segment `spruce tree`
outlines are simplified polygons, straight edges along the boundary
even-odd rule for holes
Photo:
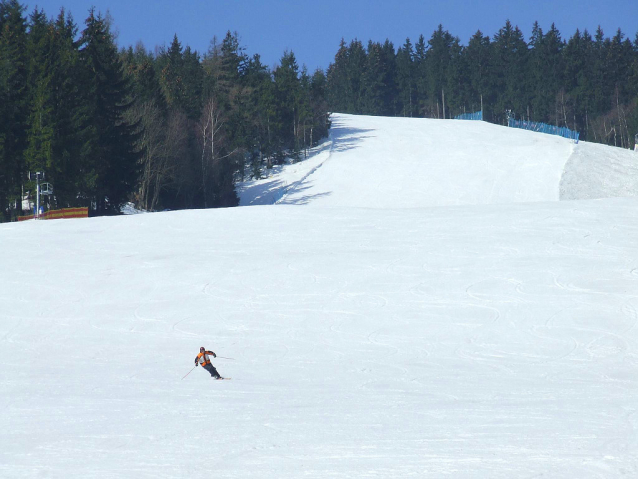
[[[471,38],[464,53],[468,70],[469,87],[468,100],[468,106],[472,112],[478,111],[483,107],[484,113],[484,119],[488,119],[488,114],[494,101],[494,92],[492,86],[493,79],[491,74],[492,70],[491,59],[491,45],[489,36],[485,36],[479,29]]]
[[[412,117],[415,112],[416,103],[415,96],[416,87],[414,57],[414,53],[411,41],[408,37],[403,46],[397,51],[396,60],[397,84],[399,101],[397,114],[407,117]]]
[[[530,52],[530,76],[533,80],[531,105],[532,111],[530,119],[565,126],[564,112],[557,103],[562,102],[564,107],[564,88],[560,100],[557,96],[564,85],[563,76],[564,72],[563,43],[559,32],[553,23],[550,29],[545,35],[536,22],[534,32],[538,31],[538,35],[533,35],[530,44],[532,48]],[[527,112],[521,111],[519,116],[524,117]]]
[[[86,21],[86,29],[82,32],[80,53],[84,69],[85,101],[90,127],[90,137],[86,146],[85,161],[90,165],[91,179],[87,193],[92,207],[99,214],[116,214],[135,187],[138,179],[138,160],[140,155],[135,145],[138,135],[138,125],[128,123],[125,119],[125,114],[132,104],[130,100],[130,84],[124,75],[121,62],[106,20],[91,10]]]
[[[363,77],[364,92],[362,102],[361,113],[369,115],[383,115],[385,111],[384,99],[385,91],[385,85],[384,78],[386,73],[382,55],[382,48],[381,44],[370,41],[367,48],[367,54],[366,65]]]
[[[593,73],[591,82],[593,99],[592,112],[595,117],[606,111],[609,107],[611,103],[611,96],[609,84],[608,65],[608,58],[607,56],[609,41],[606,41],[602,28],[598,25],[592,46],[591,56],[589,60],[592,64],[593,68]]]
[[[564,79],[563,84],[566,91],[572,100],[573,106],[573,117],[570,128],[581,132],[585,139],[587,124],[587,114],[591,101],[590,90],[591,64],[587,61],[591,47],[591,37],[586,30],[583,34],[577,29],[573,36],[570,37],[565,46],[564,51]]]
[[[28,72],[27,47],[27,21],[24,15],[24,7],[16,0],[1,0],[0,5],[0,202],[6,220],[15,213],[14,208],[15,204],[21,210],[21,186],[25,181],[24,151],[27,144],[27,127],[29,111],[27,82]]]
[[[315,146],[320,139],[328,135],[328,130],[330,125],[326,97],[327,80],[323,70],[317,68],[312,75],[310,85],[310,98],[312,113],[312,118],[310,138],[310,146]]]
[[[348,57],[348,49],[344,39],[342,38],[335,56],[334,62],[330,64],[327,70],[327,77],[328,87],[327,94],[328,104],[331,111],[335,112],[348,113],[348,96],[350,95],[347,69]]]
[[[54,186],[55,198],[59,207],[77,206],[84,202],[79,199],[79,192],[87,190],[87,171],[91,169],[85,165],[85,146],[88,142],[90,130],[89,111],[83,95],[83,87],[84,70],[80,62],[79,44],[76,40],[78,29],[71,15],[62,9],[54,22],[50,33],[52,37],[51,42],[49,69],[53,90],[50,97],[53,105],[53,122],[55,130],[52,152],[52,163],[48,170]]]
[[[468,66],[458,37],[454,37],[450,49],[450,62],[448,66],[446,86],[445,85],[446,97],[446,104],[449,114],[448,118],[452,118],[461,113],[465,113],[470,103],[470,86],[467,81],[469,75],[468,70]]]
[[[417,114],[420,116],[424,116],[428,101],[428,77],[426,59],[427,45],[424,36],[420,35],[415,47],[414,65],[415,71],[415,82],[416,94]]]
[[[499,93],[495,104],[494,121],[505,124],[508,116],[522,117],[527,108],[529,95],[526,85],[528,58],[528,49],[522,33],[518,27],[513,27],[509,19],[495,36],[492,46],[494,68],[497,73],[495,87]]]
[[[389,116],[396,114],[397,109],[398,97],[396,62],[396,53],[393,43],[387,38],[381,48],[381,70],[383,73],[382,81],[383,85],[383,115]]]
[[[427,51],[425,60],[428,78],[428,88],[427,92],[428,102],[428,111],[426,116],[441,118],[447,118],[446,107],[444,109],[445,99],[445,91],[448,81],[448,76],[453,58],[454,54],[453,49],[456,40],[448,31],[444,30],[442,25],[439,25],[428,42],[429,47]]]
[[[272,80],[269,69],[261,63],[260,55],[256,54],[247,61],[245,72],[245,85],[251,90],[247,114],[249,119],[251,131],[249,137],[251,169],[251,174],[257,178],[261,177],[264,158],[268,161],[273,153],[273,145],[270,127],[275,115],[274,106],[274,94]]]
[[[364,92],[364,86],[362,80],[365,69],[366,59],[366,53],[361,41],[354,39],[350,44],[348,48],[348,58],[346,70],[347,74],[348,84],[347,113],[355,113],[360,111]]]
[[[48,173],[48,181],[52,180],[51,173],[54,137],[56,126],[53,119],[54,107],[52,96],[54,89],[51,72],[52,67],[51,60],[56,61],[51,57],[56,54],[52,50],[52,37],[49,33],[49,24],[43,11],[35,9],[30,16],[27,44],[28,70],[27,74],[29,87],[28,96],[28,103],[30,107],[30,113],[27,124],[27,147],[25,151],[25,165],[29,171],[43,171]]]
[[[275,98],[277,113],[279,120],[279,129],[278,134],[281,150],[291,150],[298,151],[296,141],[298,124],[299,106],[299,102],[301,93],[298,75],[299,75],[299,68],[293,51],[286,51],[280,60],[280,64],[274,71]]]

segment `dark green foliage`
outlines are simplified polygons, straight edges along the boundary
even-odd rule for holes
[[[414,45],[409,38],[397,51],[387,39],[384,45],[370,40],[365,51],[357,39],[348,44],[342,39],[333,63],[328,66],[326,94],[329,110],[336,112],[378,115],[419,116],[433,118],[451,118],[462,113],[483,110],[483,119],[505,125],[508,117],[543,122],[579,131],[582,139],[633,148],[633,137],[638,129],[638,33],[632,42],[620,29],[609,39],[599,27],[594,37],[578,30],[569,40],[565,41],[553,23],[546,33],[536,21],[533,26],[531,38],[526,42],[520,29],[507,20],[505,25],[491,38],[478,30],[465,47],[440,24],[427,41],[422,34]]]
[[[495,96],[494,80],[491,76],[492,67],[491,48],[490,38],[484,35],[479,29],[471,38],[466,49],[464,51],[464,57],[467,70],[468,82],[467,104],[464,105],[469,112],[478,111],[485,108],[486,105],[493,105]]]
[[[508,115],[519,117],[525,112],[529,101],[529,93],[525,88],[529,56],[529,52],[522,33],[518,27],[513,27],[508,20],[495,36],[493,43],[493,65],[495,76],[495,88],[500,93],[497,97],[493,115],[493,120],[498,123],[506,123]]]
[[[335,58],[335,63],[330,65],[327,75],[329,88],[328,95],[335,111],[339,111],[347,113],[358,113],[362,111],[366,102],[364,99],[365,94],[364,75],[366,68],[367,54],[361,42],[355,39],[346,47],[345,41],[342,39],[339,49]]]
[[[0,200],[5,218],[15,215],[16,204],[20,208],[19,200],[26,171],[24,161],[24,151],[28,142],[27,129],[29,111],[27,82],[28,74],[27,39],[27,23],[24,13],[24,8],[15,0],[1,0],[0,5]]]
[[[123,66],[115,46],[107,23],[104,18],[91,11],[86,21],[86,27],[80,40],[80,55],[83,65],[83,89],[82,93],[88,124],[84,161],[87,166],[89,180],[80,193],[98,214],[110,214],[117,213],[137,184],[139,150],[136,145],[138,125],[129,123],[124,116],[132,104],[130,84],[123,71]]]
[[[29,122],[29,143],[25,154],[26,166],[31,171],[47,171],[47,180],[55,185],[55,202],[51,206],[62,207],[76,205],[83,181],[82,160],[82,150],[83,134],[87,133],[88,125],[86,113],[82,110],[79,85],[82,74],[77,46],[74,40],[77,33],[77,28],[71,17],[62,10],[55,21],[47,22],[43,29],[44,35],[33,42],[33,29],[43,27],[34,21],[44,17],[32,17],[30,44],[33,50],[29,57],[34,60],[30,70],[31,100],[31,110]]]
[[[362,113],[372,115],[382,115],[386,113],[385,96],[385,77],[387,73],[383,60],[381,44],[377,43],[369,42],[367,50],[367,60],[363,80],[365,87],[365,91],[363,96]]]
[[[416,76],[414,58],[414,53],[412,44],[408,38],[403,46],[399,48],[396,57],[396,76],[398,95],[397,110],[397,114],[407,117],[412,117],[416,112]]]
[[[275,100],[277,107],[277,116],[278,120],[276,133],[280,140],[280,149],[286,149],[297,151],[296,142],[296,130],[298,121],[301,91],[301,86],[298,81],[299,71],[295,56],[292,52],[285,52],[278,67],[274,70]]]
[[[220,43],[215,38],[204,56],[181,44],[176,34],[169,46],[149,53],[142,44],[117,51],[106,19],[91,11],[80,37],[72,17],[63,10],[52,20],[36,7],[28,17],[18,0],[0,0],[0,201],[4,220],[20,213],[22,192],[32,192],[33,186],[26,178],[27,170],[45,171],[55,190],[50,207],[88,205],[97,214],[115,214],[123,202],[132,200],[145,209],[215,207],[237,205],[236,183],[250,176],[260,178],[275,163],[300,160],[329,132],[329,111],[377,115],[446,118],[483,109],[485,120],[503,124],[509,115],[579,130],[582,139],[632,148],[638,127],[638,33],[632,40],[619,30],[609,39],[599,27],[594,36],[578,30],[565,41],[554,24],[545,32],[537,22],[527,43],[519,28],[508,22],[491,38],[478,30],[465,46],[440,25],[427,41],[422,34],[414,45],[409,38],[396,50],[392,42],[341,41],[333,63],[310,74],[289,50],[272,71],[262,63],[259,55],[247,56],[237,33],[228,32]]]
[[[175,34],[169,49],[160,52],[157,62],[157,66],[159,70],[159,82],[168,108],[182,111],[191,119],[196,120],[200,116],[203,81],[203,72],[198,53],[187,47],[184,50]]]
[[[428,108],[430,115],[439,118],[449,118],[450,116],[448,108],[453,97],[450,94],[450,84],[454,85],[456,83],[455,79],[458,57],[460,54],[460,46],[458,38],[454,37],[440,25],[437,30],[433,33],[431,38],[428,42],[429,47],[426,52],[425,57],[425,62],[427,74],[427,88],[426,92],[428,100]],[[447,104],[445,96],[446,89],[448,90],[447,99]]]
[[[259,55],[248,58],[236,33],[228,32],[220,44],[213,39],[210,50],[202,57],[175,36],[168,48],[159,48],[153,55],[140,44],[117,51],[108,20],[91,10],[80,36],[71,16],[62,9],[57,18],[49,20],[43,10],[35,9],[27,19],[18,0],[0,0],[0,201],[4,221],[18,215],[23,191],[33,196],[34,185],[26,179],[27,170],[44,171],[54,187],[54,196],[49,197],[49,207],[89,206],[93,214],[116,214],[127,200],[147,210],[231,206],[238,205],[235,184],[248,176],[260,178],[273,164],[286,158],[301,159],[328,131],[326,75],[320,70],[310,75],[291,52],[286,52],[273,73],[261,63]]]

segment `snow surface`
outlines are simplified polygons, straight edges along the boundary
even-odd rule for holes
[[[417,477],[440,478],[613,478],[638,476],[638,205],[634,156],[609,148],[475,122],[393,119],[335,115],[331,138],[306,161],[277,170],[272,177],[241,186],[242,203],[262,206],[0,225],[0,478],[181,478]],[[214,381],[199,367],[187,375],[201,345],[219,354],[213,363],[230,381]],[[561,198],[602,198],[594,200],[557,201]]]
[[[242,205],[289,204],[314,204],[324,206],[350,206],[384,208],[405,208],[431,206],[472,205],[638,196],[638,154],[632,151],[584,142],[576,144],[564,138],[476,121],[393,118],[344,115],[333,115],[329,141],[320,146],[309,160],[284,168],[276,167],[268,178],[245,183],[238,188]]]

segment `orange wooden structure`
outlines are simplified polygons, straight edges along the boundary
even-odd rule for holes
[[[78,218],[88,218],[88,207],[80,207],[78,208],[66,208],[55,210],[51,210],[44,213],[40,216],[40,219],[47,219]],[[34,219],[34,215],[29,215],[27,216],[22,216],[18,217],[18,221],[22,221]]]

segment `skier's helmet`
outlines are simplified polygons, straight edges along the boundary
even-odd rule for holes
[[[205,350],[205,348],[204,347],[200,347],[200,352],[204,352]]]

